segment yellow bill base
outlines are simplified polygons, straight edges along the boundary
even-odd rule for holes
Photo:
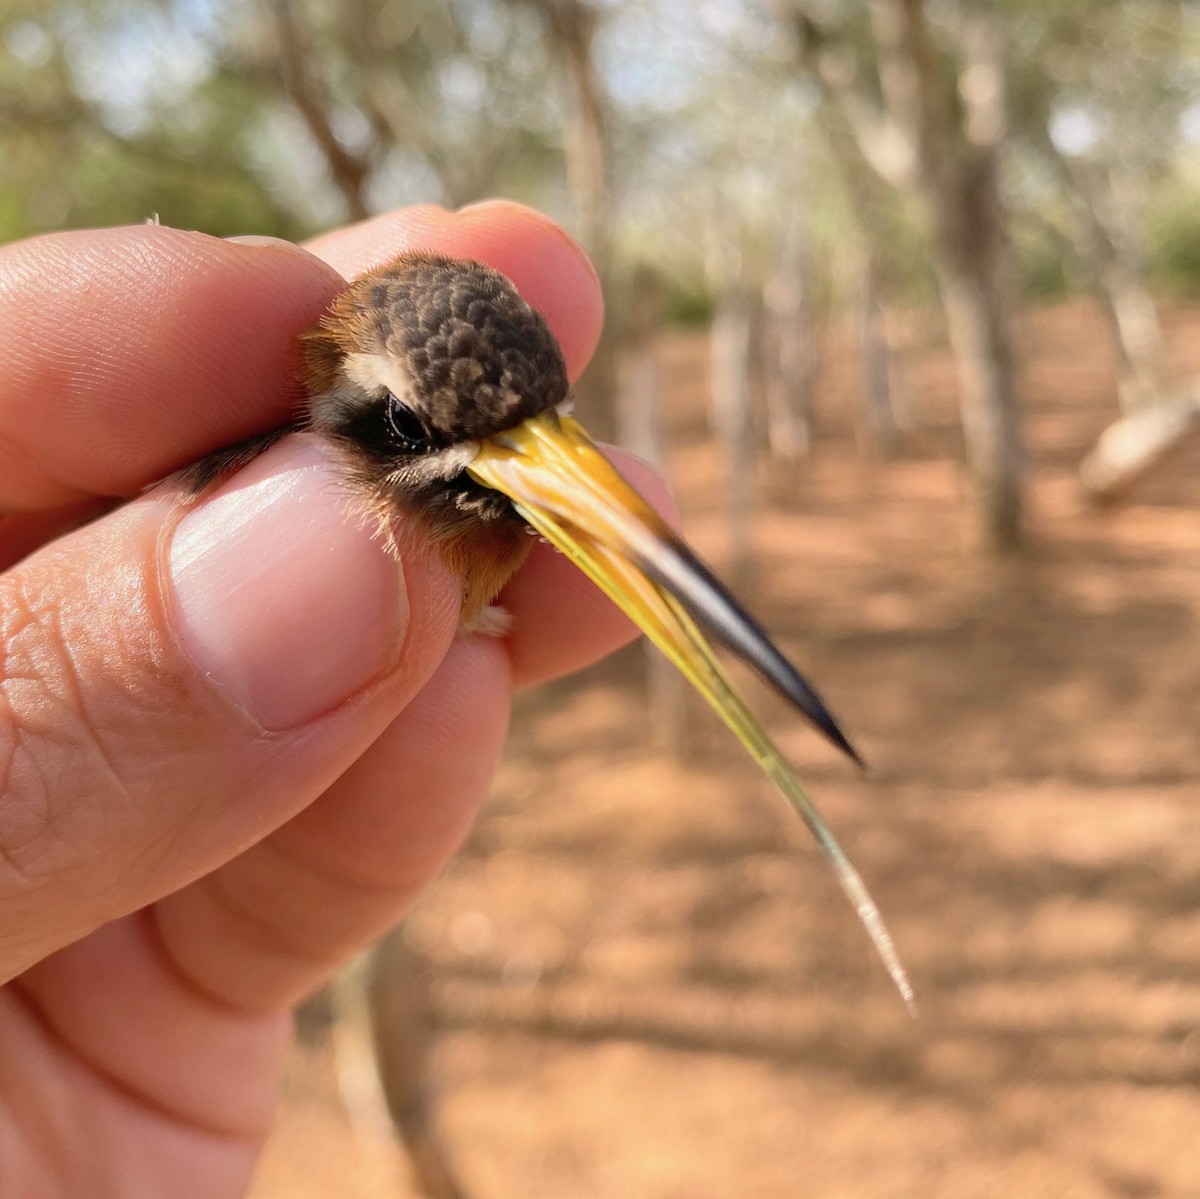
[[[575,420],[550,411],[483,442],[468,470],[478,481],[507,495],[530,526],[568,557],[625,612],[707,700],[805,821],[832,867],[909,1010],[915,1012],[912,988],[880,913],[863,882],[778,749],[733,686],[681,599],[653,580],[639,564],[667,552],[674,535],[662,519],[608,461]]]

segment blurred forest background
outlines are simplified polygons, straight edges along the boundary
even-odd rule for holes
[[[1200,9],[1173,0],[0,0],[0,242],[65,227],[139,222],[295,238],[404,204],[512,196],[557,217],[593,254],[609,299],[607,336],[579,391],[588,423],[663,465],[676,487],[689,535],[820,683],[875,767],[856,780],[767,697],[761,708],[875,890],[916,983],[922,1018],[908,1022],[825,874],[761,782],[665,671],[633,649],[586,676],[524,698],[492,806],[464,854],[383,953],[306,1011],[284,1114],[254,1199],[324,1195],[530,1196],[1200,1196],[1200,821],[1196,724],[1200,692]],[[382,1047],[382,1088],[369,1064],[370,1028]]]

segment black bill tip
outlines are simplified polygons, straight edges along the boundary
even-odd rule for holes
[[[682,540],[673,537],[655,547],[657,552],[639,556],[639,565],[647,574],[677,597],[696,621],[729,650],[757,671],[807,719],[823,736],[861,769],[867,770],[866,762],[850,741],[816,690],[778,649],[758,622],[747,612]]]
[[[842,752],[862,771],[868,770],[867,763],[857,749],[850,741],[820,696],[807,681],[787,660],[783,659],[789,676],[787,689],[772,677],[772,681],[786,696],[825,737],[828,741]]]

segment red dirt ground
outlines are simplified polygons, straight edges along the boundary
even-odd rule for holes
[[[1088,307],[1073,305],[1028,313],[1021,330],[1031,460],[1032,550],[1018,562],[983,564],[968,551],[950,364],[942,347],[907,344],[898,358],[914,427],[902,457],[884,463],[859,450],[853,431],[857,381],[844,354],[824,373],[814,455],[790,477],[763,477],[751,606],[822,687],[874,766],[860,779],[768,695],[753,697],[876,894],[916,984],[921,1018],[909,1020],[804,832],[712,718],[695,709],[693,747],[680,765],[649,748],[636,648],[582,677],[523,698],[494,798],[470,845],[409,921],[409,938],[430,959],[442,1130],[458,1169],[476,1199],[552,1196],[655,1199],[827,1197],[1086,1199],[1200,1195],[1200,450],[1181,454],[1113,515],[1091,514],[1077,501],[1075,466],[1116,409],[1102,327]],[[325,1047],[298,1049],[279,1128],[261,1169],[253,1199],[407,1195],[386,1147],[356,1148],[332,1087]],[[719,505],[720,461],[703,428],[703,340],[681,336],[667,343],[674,450],[669,463],[693,542],[720,568],[726,547]],[[1181,374],[1200,371],[1200,310],[1167,312],[1173,362]]]

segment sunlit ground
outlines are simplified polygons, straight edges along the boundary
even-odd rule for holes
[[[768,696],[755,696],[882,904],[917,987],[921,1018],[909,1021],[836,887],[797,825],[714,722],[697,709],[686,765],[673,764],[647,748],[640,650],[521,702],[509,756],[475,839],[410,920],[410,938],[431,964],[442,1130],[471,1195],[677,1198],[835,1196],[1053,1199],[1200,1195],[1200,748],[1200,450],[1181,455],[1114,515],[1092,515],[1077,503],[1074,467],[1115,410],[1102,326],[1086,305],[1036,311],[1022,323],[1032,468],[1033,550],[1021,562],[984,566],[967,553],[949,359],[913,326],[900,362],[915,431],[898,461],[875,461],[855,443],[853,363],[833,355],[821,386],[816,453],[792,477],[764,471],[752,605],[820,684],[872,761],[872,776],[859,779]],[[325,1045],[298,1050],[277,1135],[265,1159],[253,1199],[409,1194],[389,1145],[351,1138],[334,1086]],[[679,334],[668,345],[673,474],[692,538],[719,566],[727,548],[719,503],[720,462],[702,424],[704,343]],[[1200,309],[1167,311],[1176,368],[1200,372]]]

